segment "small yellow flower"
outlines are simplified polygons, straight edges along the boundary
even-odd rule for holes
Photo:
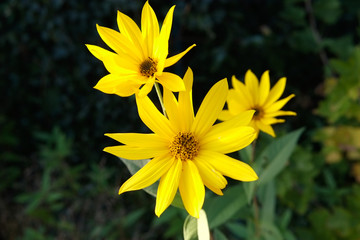
[[[270,91],[270,84],[269,71],[264,72],[259,83],[258,79],[250,69],[245,75],[245,85],[233,76],[232,81],[233,89],[229,90],[227,101],[228,110],[223,110],[220,115],[219,119],[224,121],[232,118],[245,111],[252,110],[256,110],[250,125],[256,130],[258,135],[260,130],[274,137],[276,136],[271,124],[286,122],[284,119],[277,119],[278,116],[295,115],[297,113],[290,111],[284,111],[280,110],[289,100],[295,96],[294,93],[283,99],[279,100],[284,91],[286,83],[286,78],[281,78]]]
[[[192,89],[193,75],[190,67],[184,77],[186,91],[179,92],[178,100],[170,90],[164,90],[164,103],[168,118],[161,114],[148,97],[136,98],[140,117],[145,124],[155,133],[148,134],[124,133],[105,134],[108,136],[124,144],[124,145],[108,147],[103,150],[119,157],[134,160],[151,159],[148,163],[123,184],[119,190],[119,194],[129,191],[138,190],[147,187],[160,180],[157,192],[155,215],[160,216],[167,207],[171,204],[178,189],[185,207],[189,214],[198,218],[205,198],[205,186],[217,194],[222,195],[222,190],[228,184],[223,175],[242,181],[253,181],[258,179],[257,175],[249,165],[230,157],[225,154],[239,150],[247,146],[255,139],[256,131],[248,125],[255,111],[246,111],[231,120],[214,125],[215,122],[225,103],[228,90],[227,80],[223,79],[213,86],[204,99],[195,117],[194,116],[192,98]]]
[[[173,65],[183,57],[195,44],[189,47],[183,52],[168,58],[168,43],[172,25],[173,14],[175,6],[171,7],[164,20],[161,30],[159,30],[159,24],[156,15],[147,1],[143,7],[141,19],[141,31],[133,20],[123,13],[118,12],[117,21],[120,32],[105,27],[97,26],[98,33],[106,44],[115,51],[115,53],[94,45],[86,45],[91,53],[97,58],[102,61],[109,73],[98,82],[95,88],[105,93],[112,94],[116,94],[123,97],[137,94],[140,96],[146,96],[151,90],[155,82],[158,82],[168,89],[175,92],[184,90],[184,83],[180,77],[170,72],[163,72],[164,68]]]

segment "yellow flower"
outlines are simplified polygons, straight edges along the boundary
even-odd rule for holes
[[[160,216],[167,207],[171,204],[178,188],[185,208],[189,214],[198,218],[205,198],[205,186],[217,194],[222,195],[222,189],[228,184],[223,175],[242,181],[253,181],[259,179],[253,169],[247,164],[230,157],[225,154],[239,150],[247,146],[254,140],[256,133],[252,127],[247,126],[255,111],[247,111],[231,120],[214,125],[215,122],[225,103],[228,90],[227,80],[223,79],[213,86],[204,99],[195,117],[194,116],[192,98],[192,89],[193,75],[190,67],[184,77],[186,91],[179,92],[178,101],[170,90],[164,90],[164,103],[168,118],[161,114],[148,97],[136,98],[140,117],[145,124],[155,133],[148,134],[124,133],[105,134],[108,136],[124,144],[124,145],[108,147],[103,150],[119,157],[134,160],[151,159],[148,163],[123,184],[119,190],[119,194],[129,191],[138,190],[147,187],[160,180],[157,192],[155,215]]]
[[[233,89],[229,90],[227,101],[228,110],[223,110],[218,119],[225,121],[247,110],[255,110],[255,113],[251,122],[250,126],[254,127],[258,134],[260,130],[274,137],[276,136],[271,124],[286,122],[284,119],[277,119],[278,116],[295,115],[297,113],[290,111],[284,111],[280,110],[289,100],[295,96],[294,93],[283,99],[278,100],[283,93],[286,83],[286,78],[282,78],[276,83],[274,87],[270,90],[269,70],[264,72],[259,83],[258,79],[250,69],[245,75],[245,85],[233,76],[232,81]]]
[[[184,83],[180,77],[170,72],[163,72],[164,68],[173,65],[185,55],[195,44],[189,47],[183,52],[168,58],[168,43],[172,25],[173,14],[175,6],[170,9],[167,14],[162,25],[161,31],[159,31],[159,24],[156,15],[147,1],[143,7],[141,21],[141,31],[133,20],[123,13],[118,12],[117,21],[120,32],[105,27],[97,26],[98,33],[106,44],[115,51],[115,53],[93,45],[86,45],[91,53],[97,58],[102,61],[109,73],[98,82],[95,88],[105,93],[112,94],[116,94],[124,97],[136,94],[140,96],[146,96],[151,90],[155,82],[158,82],[168,89],[175,92],[184,90]]]

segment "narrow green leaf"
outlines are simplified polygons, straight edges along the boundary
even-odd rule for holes
[[[286,135],[279,138],[267,146],[260,156],[256,161],[263,162],[268,160],[269,163],[262,172],[260,168],[258,172],[259,176],[259,180],[256,182],[260,185],[270,181],[278,175],[284,168],[295,147],[299,137],[304,130],[304,128],[300,129],[292,132]],[[256,166],[259,168],[259,165]]]
[[[226,235],[219,230],[220,229],[215,229],[213,233],[214,239],[215,240],[227,240],[229,239],[225,236]]]
[[[244,190],[245,196],[246,194],[247,203],[250,204],[252,199],[253,199],[254,194],[256,185],[257,185],[256,181],[252,181],[254,182],[244,182],[243,184]]]
[[[212,202],[206,207],[209,223],[210,229],[214,228],[221,225],[234,216],[246,203],[246,199],[243,187],[242,185],[237,185],[232,187],[227,188],[223,196],[214,198]]]
[[[199,218],[197,221],[197,227],[198,239],[201,240],[210,240],[210,234],[209,227],[206,214],[204,210],[202,208],[200,211]]]
[[[260,224],[261,230],[261,234],[263,238],[263,239],[268,240],[282,240],[284,239],[279,229],[271,222],[261,222]]]
[[[275,211],[276,199],[276,193],[275,182],[271,181],[266,184],[260,187],[264,188],[264,194],[262,199],[261,200],[262,207],[261,210],[261,221],[266,222],[273,222],[274,220]]]

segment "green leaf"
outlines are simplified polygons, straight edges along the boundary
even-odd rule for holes
[[[274,220],[275,211],[276,199],[276,195],[275,182],[271,181],[261,187],[264,188],[264,193],[263,198],[260,199],[261,201],[262,206],[261,211],[261,221],[264,222],[273,222]]]
[[[280,240],[284,239],[281,233],[277,227],[275,226],[273,222],[261,222],[260,224],[261,229],[261,233],[264,239],[267,240]]]
[[[197,219],[193,217],[190,215],[188,215],[185,220],[184,222],[183,229],[184,240],[193,240],[197,239]]]
[[[246,195],[247,203],[250,204],[250,203],[253,198],[255,190],[256,184],[257,184],[256,181],[252,181],[254,182],[244,182],[243,184],[245,195]]]
[[[227,240],[229,239],[225,236],[226,235],[219,230],[220,229],[215,229],[213,233],[214,239],[215,240]]]
[[[268,182],[275,178],[284,168],[295,147],[299,137],[304,130],[304,128],[301,128],[277,139],[269,145],[266,148],[255,162],[256,166],[257,167],[253,166],[258,170],[259,178],[256,184],[260,185]],[[268,161],[269,163],[262,171],[261,167],[261,163],[265,162]]]
[[[206,207],[209,223],[210,229],[214,228],[221,225],[231,218],[247,203],[243,187],[242,185],[237,185],[232,187],[227,188],[223,196],[214,198]]]
[[[246,226],[242,223],[236,222],[230,222],[225,224],[226,228],[237,238],[235,239],[246,239],[248,236],[248,230]]]

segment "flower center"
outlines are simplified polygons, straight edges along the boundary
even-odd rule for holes
[[[256,111],[255,112],[253,116],[254,121],[255,120],[258,120],[262,118],[264,114],[263,109],[260,107],[255,107],[252,109]]]
[[[199,144],[195,137],[194,137],[193,133],[185,133],[179,132],[174,138],[172,142],[169,147],[170,148],[170,152],[174,157],[178,158],[183,161],[189,160],[193,160],[196,156],[198,152],[199,148]]]
[[[149,58],[147,59],[140,64],[140,71],[141,75],[148,77],[152,77],[157,71],[156,65],[157,67],[157,61],[152,59],[151,57],[147,57]]]

